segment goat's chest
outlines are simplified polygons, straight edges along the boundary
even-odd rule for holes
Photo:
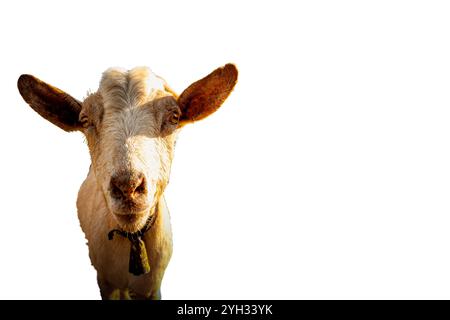
[[[123,289],[128,287],[130,276],[131,276],[128,271],[129,265],[130,247],[130,243],[127,239],[115,236],[113,240],[105,240],[105,243],[101,247],[105,248],[98,251],[94,249],[94,252],[91,258],[92,262],[98,273],[114,287]]]
[[[144,238],[151,271],[147,274],[139,276],[135,276],[129,273],[130,247],[130,240],[120,237],[115,237],[111,240],[107,240],[101,245],[96,245],[95,248],[103,247],[103,250],[91,250],[91,259],[94,266],[101,277],[109,282],[112,286],[122,289],[129,288],[138,291],[146,291],[152,289],[154,284],[159,284],[162,278],[163,274],[171,255],[171,243],[165,243],[165,241],[157,241],[156,243],[151,235]]]

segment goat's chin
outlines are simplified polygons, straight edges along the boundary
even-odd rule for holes
[[[144,211],[146,212],[138,213],[134,213],[130,214],[126,213],[113,213],[113,215],[118,224],[122,230],[129,232],[136,232],[143,228],[149,216],[149,211]]]

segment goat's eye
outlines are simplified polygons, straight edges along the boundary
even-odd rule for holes
[[[180,116],[178,112],[172,112],[172,114],[170,116],[168,120],[170,124],[174,125],[178,124]]]
[[[88,117],[86,115],[82,115],[79,121],[80,121],[81,124],[83,128],[86,128],[90,126],[90,123]]]
[[[169,108],[171,109],[167,110],[164,116],[161,128],[161,133],[163,136],[172,133],[177,128],[181,115],[181,111],[177,108]]]

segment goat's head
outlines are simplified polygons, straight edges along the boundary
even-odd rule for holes
[[[109,69],[103,73],[98,91],[89,95],[84,101],[80,102],[61,90],[49,85],[30,75],[22,75],[18,81],[18,88],[25,101],[38,113],[46,119],[66,131],[81,131],[85,134],[91,157],[93,172],[106,201],[108,207],[122,229],[133,232],[143,227],[148,218],[153,212],[168,182],[176,137],[179,128],[188,123],[205,118],[217,110],[231,92],[237,80],[237,70],[234,65],[228,64],[189,86],[179,97],[167,85],[164,80],[155,75],[147,68],[138,68],[128,71],[120,69]]]

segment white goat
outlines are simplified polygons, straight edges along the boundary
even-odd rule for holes
[[[44,118],[66,131],[80,131],[85,135],[89,149],[92,163],[87,177],[80,188],[77,203],[79,221],[88,241],[90,258],[96,270],[102,299],[160,299],[161,282],[172,253],[172,239],[169,213],[164,200],[163,193],[168,182],[176,137],[180,128],[190,122],[202,119],[216,111],[230,94],[237,80],[237,70],[234,65],[228,64],[191,85],[179,97],[168,87],[164,80],[142,66],[129,71],[115,68],[109,69],[103,73],[98,91],[89,95],[84,101],[80,102],[64,92],[30,75],[21,75],[18,81],[19,92],[27,103]]]

